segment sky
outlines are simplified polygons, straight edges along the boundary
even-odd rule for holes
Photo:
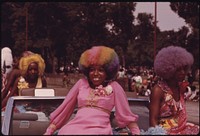
[[[179,17],[178,14],[177,14],[171,10],[170,5],[169,7],[170,2],[157,2],[157,27],[159,27],[161,31],[165,31],[172,30],[177,31],[183,26],[187,26],[185,22],[184,23],[184,19]],[[142,12],[151,13],[155,18],[155,2],[137,2],[136,9],[136,11],[134,13],[135,17],[137,17],[137,14]]]

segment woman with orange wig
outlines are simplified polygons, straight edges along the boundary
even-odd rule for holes
[[[43,75],[44,73],[45,67],[45,63],[43,59],[40,54],[33,54],[35,53],[28,55],[21,58],[19,62],[19,68],[21,76],[16,79],[12,88],[9,92],[7,96],[3,99],[2,104],[2,108],[6,106],[7,101],[9,97],[17,95],[21,95],[20,93],[23,88],[39,88],[46,87],[47,85],[46,81]]]

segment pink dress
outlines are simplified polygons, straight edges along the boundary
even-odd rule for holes
[[[177,102],[172,96],[173,93],[172,92],[168,86],[163,82],[162,81],[159,85],[162,89],[164,92],[164,101],[162,105],[161,104],[160,115],[159,125],[166,129],[168,134],[180,134],[185,135],[192,134],[198,134],[199,132],[199,126],[194,124],[190,123],[187,122],[187,115],[185,105],[184,94],[182,93],[180,93],[180,100]]]
[[[138,116],[132,113],[129,106],[126,95],[124,91],[120,85],[115,81],[111,82],[110,84],[112,87],[113,92],[108,95],[104,96],[98,96],[94,95],[93,90],[89,85],[87,80],[83,78],[78,81],[73,87],[70,91],[61,105],[50,115],[51,123],[55,124],[56,128],[59,129],[58,135],[77,134],[113,134],[110,122],[110,113],[115,106],[115,116],[119,127],[123,127],[127,126],[131,122],[135,122],[138,120]],[[76,106],[79,108],[74,118],[68,122],[67,122],[70,117]]]

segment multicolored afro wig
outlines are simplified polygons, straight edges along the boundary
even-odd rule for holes
[[[185,49],[181,47],[175,46],[167,46],[169,47],[162,48],[158,53],[155,58],[154,65],[154,70],[157,75],[164,79],[169,79],[173,77],[177,69],[181,67],[186,66],[188,69],[189,70],[192,65],[194,61],[192,54],[190,53]]]
[[[39,76],[42,76],[44,72],[45,68],[45,63],[42,57],[40,56],[42,55],[36,54],[29,54],[29,55],[22,57],[19,62],[19,68],[21,71],[23,76],[24,75],[27,73],[27,70],[30,64],[34,62],[36,62],[38,65]]]
[[[119,59],[117,54],[114,50],[114,49],[104,46],[94,46],[90,49],[89,49],[82,53],[78,64],[80,69],[84,74],[84,75],[88,77],[89,75],[89,69],[91,65],[99,65],[103,66],[107,75],[107,79],[108,81],[114,79],[119,69]]]

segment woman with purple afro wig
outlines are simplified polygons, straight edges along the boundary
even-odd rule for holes
[[[155,59],[154,63],[154,67],[155,73],[162,79],[153,87],[150,97],[150,110],[149,115],[150,113],[149,119],[150,127],[158,128],[158,126],[165,130],[166,134],[173,135],[191,135],[195,134],[195,135],[199,133],[199,126],[191,123],[187,122],[186,108],[185,103],[184,94],[189,83],[184,80],[191,67],[193,63],[193,58],[192,54],[185,49],[181,47],[175,46],[169,46],[161,49],[158,53]]]
[[[129,104],[127,100],[126,94],[120,84],[113,80],[118,72],[119,65],[119,61],[118,56],[115,51],[111,48],[104,46],[95,46],[82,53],[79,62],[79,66],[82,71],[86,76],[78,81],[72,88],[69,92],[62,104],[53,112],[50,115],[51,124],[50,124],[45,133],[45,135],[52,135],[58,129],[58,135],[110,135],[114,134],[111,124],[110,119],[110,115],[114,106],[116,110],[115,113],[115,118],[117,123],[120,128],[128,127],[132,134],[140,134],[140,130],[137,124],[138,115],[132,113],[130,109]],[[75,117],[72,120],[68,121],[73,112],[73,111],[76,106],[79,107]]]
[[[188,70],[187,72],[189,71],[191,66],[192,66],[194,60],[192,54],[190,53],[185,49],[181,47],[175,46],[168,46],[159,51],[157,55],[156,56],[154,63],[154,69],[156,74],[161,77],[165,79],[168,79],[174,76],[175,73],[178,68],[185,66],[186,70]]]

